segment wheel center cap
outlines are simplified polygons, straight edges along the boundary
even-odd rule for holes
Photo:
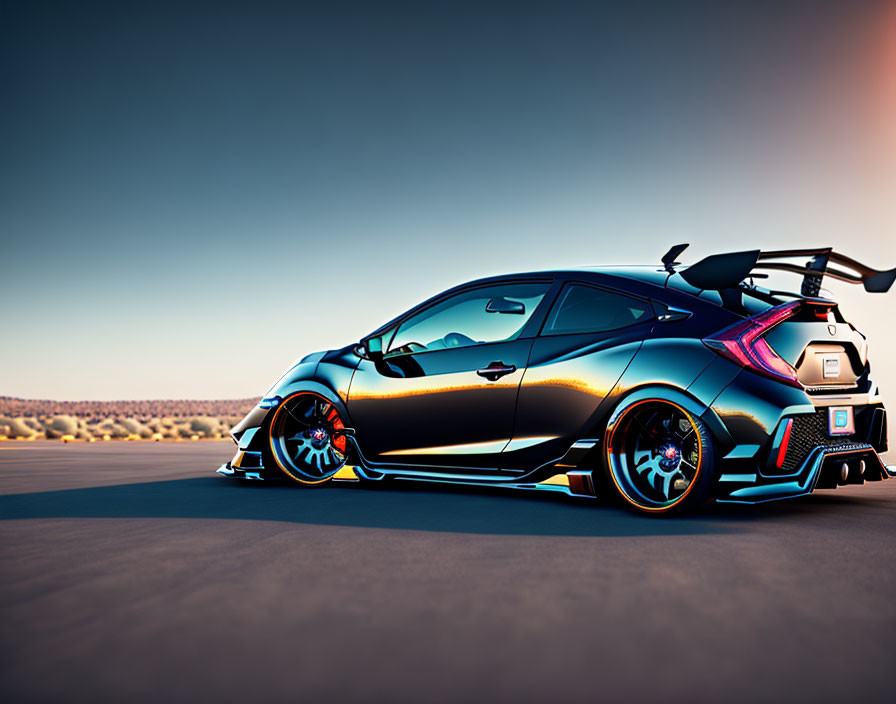
[[[659,448],[660,460],[660,464],[663,469],[668,470],[676,469],[680,463],[681,459],[681,453],[679,448],[675,444],[667,443]]]
[[[328,434],[325,428],[314,428],[310,433],[311,440],[313,445],[318,448],[324,446],[328,440]]]

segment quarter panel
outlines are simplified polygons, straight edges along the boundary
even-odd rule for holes
[[[736,444],[745,445],[762,445],[767,442],[782,416],[789,413],[813,413],[815,408],[804,392],[800,390],[763,377],[757,374],[743,370],[732,383],[728,385],[712,404]]]
[[[717,354],[691,384],[687,388],[688,392],[708,406],[741,372],[742,368]]]
[[[663,393],[681,393],[683,397],[692,399],[706,409],[719,394],[738,374],[739,368],[723,359],[706,347],[700,340],[685,338],[655,338],[646,341],[632,363],[626,370],[608,401],[614,408],[622,398],[628,398],[643,389],[653,389],[652,394],[663,399]],[[721,451],[726,451],[731,442],[725,427],[713,412],[694,410],[708,426],[715,440],[722,444]]]
[[[628,367],[620,380],[616,394],[623,395],[640,386],[653,385],[669,385],[683,389],[687,389],[709,365],[717,355],[710,350],[699,340],[683,338],[653,338],[645,341],[633,363]]]

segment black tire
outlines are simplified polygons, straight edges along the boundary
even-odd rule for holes
[[[283,400],[274,413],[268,428],[269,440],[268,452],[274,463],[288,478],[302,485],[317,485],[329,482],[346,463],[347,451],[344,423],[334,405],[327,398],[312,392],[299,392]]]
[[[704,423],[695,415],[676,403],[659,399],[648,399],[633,403],[614,415],[605,435],[605,450],[603,454],[605,477],[626,506],[640,513],[667,515],[695,508],[708,498],[713,479],[715,458],[712,438]]]

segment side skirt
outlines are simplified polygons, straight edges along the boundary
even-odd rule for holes
[[[344,465],[332,478],[334,482],[356,482],[360,480],[376,481],[388,477],[394,479],[473,486],[494,486],[504,488],[560,492],[570,496],[596,498],[596,491],[591,470],[579,468],[589,453],[599,444],[599,440],[583,440],[576,442],[564,456],[537,468],[518,480],[510,480],[506,477],[473,476],[461,474],[406,470],[371,466],[364,459],[353,437],[349,436],[357,463]],[[263,469],[261,452],[238,450],[233,459],[221,466],[216,472],[225,476],[258,481],[263,480]]]

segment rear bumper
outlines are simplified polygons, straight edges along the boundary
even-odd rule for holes
[[[839,486],[863,484],[867,481],[880,481],[896,476],[896,466],[887,467],[875,449],[868,443],[844,443],[839,445],[819,446],[809,453],[798,472],[786,477],[771,477],[756,473],[723,473],[718,480],[717,501],[725,503],[758,503],[801,496],[811,493],[817,489],[835,488]]]
[[[842,394],[811,394],[743,371],[711,404],[725,433],[715,432],[718,474],[714,496],[719,501],[753,503],[801,496],[820,489],[887,479],[892,476],[879,456],[887,450],[887,415],[878,393]],[[847,435],[831,435],[829,424],[829,409],[844,406],[852,407],[854,416],[854,430]],[[839,474],[845,462],[847,466],[847,480],[840,480]]]

